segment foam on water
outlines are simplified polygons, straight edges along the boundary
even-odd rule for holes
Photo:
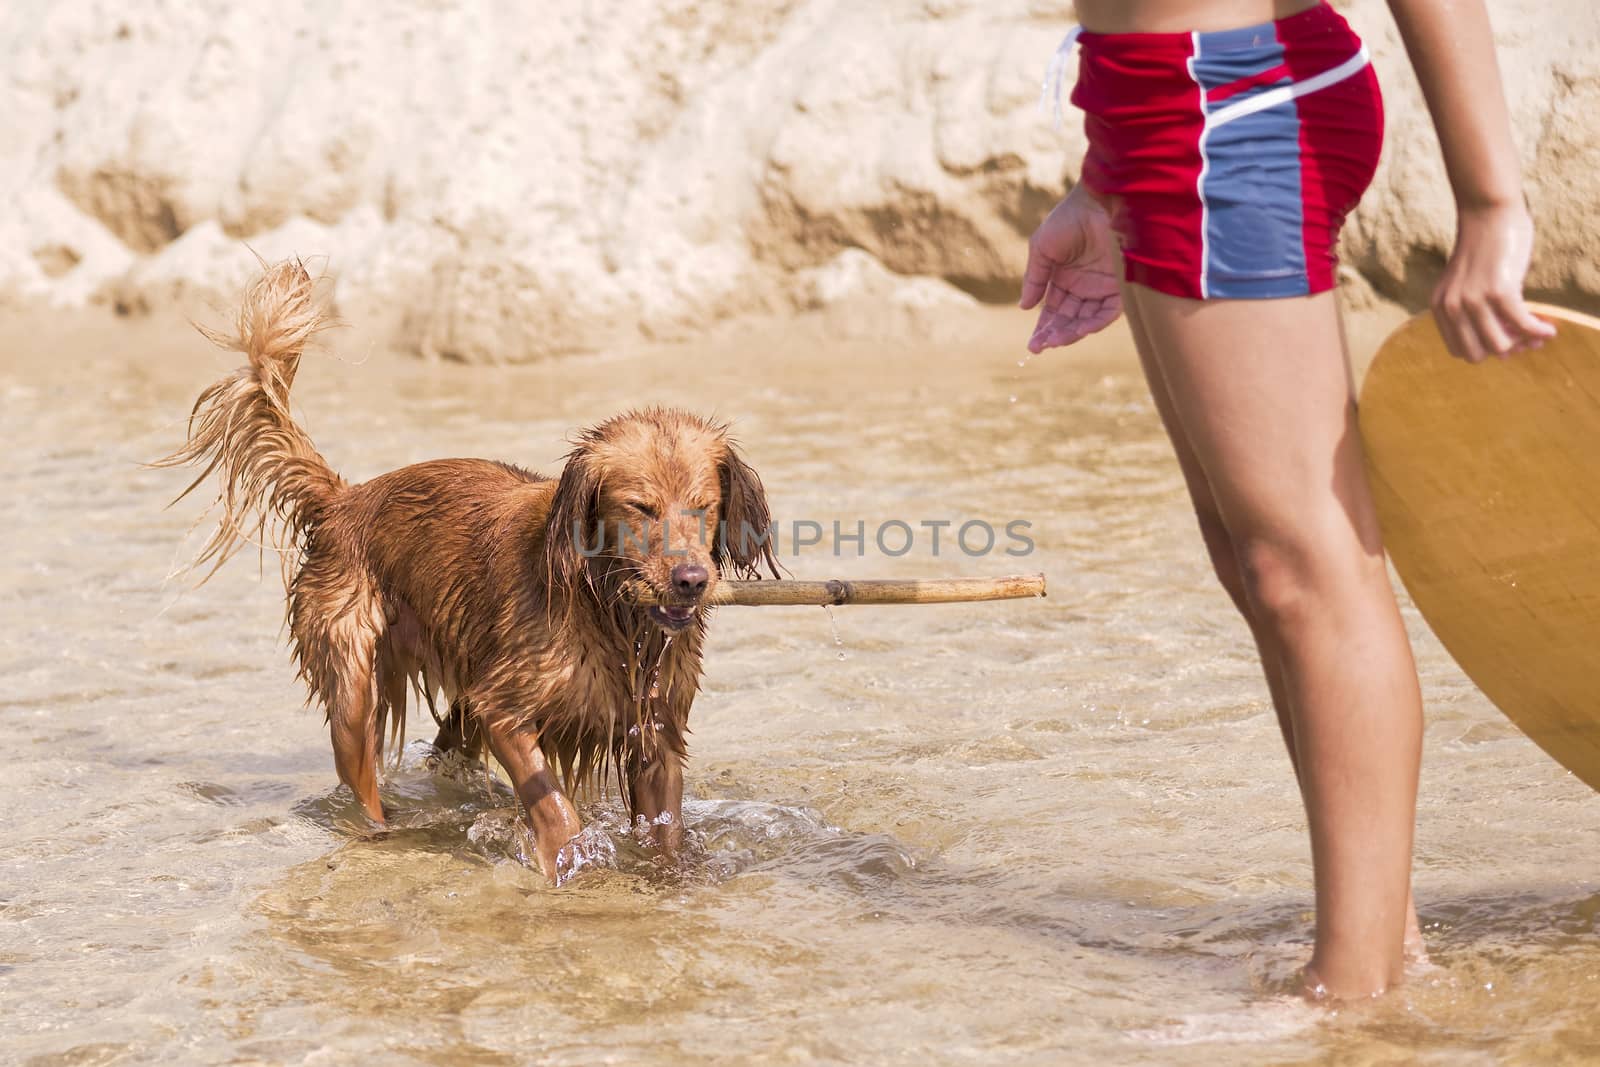
[[[1327,1020],[1327,1012],[1298,998],[1283,998],[1260,1002],[1229,1010],[1184,1015],[1167,1024],[1129,1031],[1127,1035],[1133,1041],[1158,1047],[1228,1044],[1260,1044],[1280,1041],[1303,1033]]]

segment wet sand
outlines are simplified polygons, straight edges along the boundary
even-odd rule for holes
[[[336,356],[308,358],[295,388],[303,419],[327,457],[353,480],[430,456],[484,455],[553,470],[570,431],[633,404],[663,401],[731,418],[781,517],[821,521],[1030,520],[1037,551],[1028,558],[807,553],[784,561],[800,577],[1048,572],[1047,601],[917,608],[724,609],[714,623],[687,774],[692,852],[680,869],[663,870],[628,835],[613,797],[585,809],[616,847],[615,861],[556,891],[520,863],[509,796],[473,775],[430,774],[415,743],[384,786],[396,829],[367,840],[283,649],[277,563],[238,559],[199,591],[168,582],[197,506],[162,510],[184,479],[136,466],[173,445],[194,394],[231,364],[170,324],[46,319],[0,326],[0,409],[11,472],[0,575],[0,722],[13,742],[0,807],[0,1061],[26,1063],[337,1063],[1166,1062],[1193,1055],[1226,1062],[1574,1062],[1600,1055],[1599,802],[1509,725],[1454,668],[1408,606],[1429,704],[1416,891],[1437,968],[1379,1004],[1325,1014],[1284,997],[1310,948],[1310,870],[1299,803],[1245,630],[1211,580],[1169,455],[1122,332],[1018,367],[1027,320],[989,312],[893,346],[800,323],[753,325],[702,345],[636,348],[514,369],[419,364],[342,340]]]

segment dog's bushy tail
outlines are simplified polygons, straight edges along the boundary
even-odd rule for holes
[[[249,362],[202,391],[189,417],[187,443],[152,465],[157,467],[202,466],[197,478],[175,499],[183,499],[216,471],[221,485],[213,507],[221,509],[217,526],[191,565],[196,570],[209,563],[201,582],[247,544],[269,545],[284,555],[286,565],[345,485],[290,415],[289,393],[304,347],[317,333],[333,324],[313,300],[313,280],[299,260],[290,260],[268,267],[244,294],[232,330],[213,330],[197,324],[197,329],[219,347],[243,353]]]

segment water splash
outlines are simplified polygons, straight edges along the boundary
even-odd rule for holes
[[[808,808],[755,801],[690,799],[684,799],[684,841],[676,858],[668,862],[653,841],[652,828],[666,823],[671,816],[631,819],[614,803],[584,808],[585,827],[558,856],[557,885],[584,885],[581,873],[603,870],[675,884],[720,884],[749,871],[775,864],[805,869],[809,875],[857,886],[906,875],[918,866],[915,857],[895,839],[886,835],[849,833],[827,822],[818,812]],[[493,863],[511,862],[538,873],[539,868],[533,835],[516,807],[509,806],[479,813],[464,831],[474,853]]]
[[[478,853],[492,860],[509,860],[536,872],[540,869],[534,835],[516,807],[498,809],[480,813],[466,830],[466,838]],[[564,885],[583,871],[594,869],[619,869],[616,843],[603,823],[591,823],[570,840],[557,855],[556,886]]]
[[[615,869],[618,865],[616,845],[603,827],[591,824],[574,836],[558,853],[556,862],[557,872],[554,882],[557,887],[564,885],[586,869],[597,868]],[[532,833],[525,833],[522,837],[531,847]],[[519,820],[519,828],[525,825]]]

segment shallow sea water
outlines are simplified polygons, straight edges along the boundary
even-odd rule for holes
[[[11,1063],[986,1063],[1583,1062],[1600,1057],[1600,800],[1513,730],[1451,664],[1408,606],[1429,708],[1415,887],[1436,968],[1379,1003],[1325,1012],[1284,996],[1310,949],[1310,873],[1302,814],[1245,629],[1211,582],[1169,453],[1122,334],[1017,367],[1023,323],[892,349],[785,325],[698,346],[627,350],[515,370],[426,365],[394,356],[308,357],[295,390],[304,421],[331,462],[353,480],[436,455],[485,455],[554,470],[569,432],[632,404],[664,402],[731,417],[780,519],[868,524],[867,558],[812,549],[784,560],[798,578],[1047,572],[1046,601],[910,608],[724,609],[714,622],[688,771],[690,854],[668,870],[633,840],[612,797],[584,809],[607,860],[558,890],[523,865],[510,795],[472,768],[428,770],[421,722],[383,790],[395,828],[370,839],[336,778],[321,716],[304,710],[281,639],[277,563],[238,559],[198,591],[169,580],[197,506],[161,510],[184,481],[136,466],[174,444],[193,395],[230,365],[186,335],[105,327],[57,341],[48,330],[9,332],[0,353],[0,417],[9,465],[0,574],[0,722],[9,741],[0,816],[0,1061]],[[889,520],[1030,520],[1037,551],[1025,557],[877,553],[869,533]]]

